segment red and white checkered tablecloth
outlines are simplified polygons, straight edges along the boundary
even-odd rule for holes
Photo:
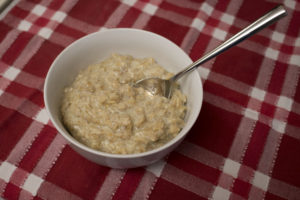
[[[256,199],[300,199],[300,15],[300,2],[292,0],[233,0],[229,1],[169,0],[18,0],[0,20],[0,197],[7,199],[85,199],[150,199]],[[282,3],[288,11],[288,16],[254,36],[202,66],[198,69],[204,84],[204,102],[199,118],[182,145],[164,159],[150,166],[135,169],[123,170],[112,169],[92,163],[74,152],[50,122],[44,107],[43,96],[43,85],[46,74],[55,57],[67,46],[77,39],[90,33],[104,29],[118,27],[130,27],[147,30],[160,34],[176,43],[195,60],[208,51],[277,5]]]

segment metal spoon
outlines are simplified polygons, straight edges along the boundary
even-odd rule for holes
[[[167,98],[171,98],[175,82],[184,75],[192,71],[205,62],[213,58],[231,47],[236,45],[247,38],[269,25],[273,23],[288,14],[282,5],[279,5],[257,20],[233,36],[211,51],[195,62],[186,67],[185,69],[174,75],[174,76],[167,80],[162,79],[154,77],[155,78],[148,78],[137,81],[133,86],[136,87],[141,87],[153,95],[159,95],[163,96]]]

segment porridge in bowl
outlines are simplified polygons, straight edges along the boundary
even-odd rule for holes
[[[104,152],[116,154],[131,154],[145,152],[160,147],[175,137],[184,126],[184,119],[186,112],[186,97],[180,90],[179,86],[175,89],[171,100],[161,96],[151,96],[142,88],[136,88],[131,86],[140,79],[152,77],[168,78],[173,75],[164,69],[152,58],[146,58],[138,59],[128,55],[113,54],[113,55],[100,63],[91,65],[79,73],[72,84],[65,89],[61,108],[63,123],[75,139],[91,148]]]

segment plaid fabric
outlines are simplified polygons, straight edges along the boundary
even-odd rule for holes
[[[300,61],[300,2],[289,0],[270,0],[266,1],[254,0],[209,1],[191,0],[65,0],[19,0],[0,21],[0,196],[5,199],[173,199],[300,199],[300,89],[299,85]],[[181,146],[166,158],[152,165],[143,168],[124,170],[116,170],[95,164],[85,159],[73,151],[52,125],[44,108],[42,88],[46,74],[55,57],[70,43],[83,36],[102,29],[117,27],[131,27],[155,32],[173,41],[186,51],[195,60],[278,4],[281,3],[287,8],[289,15],[280,21],[200,67],[199,71],[204,84],[204,103],[198,120]]]

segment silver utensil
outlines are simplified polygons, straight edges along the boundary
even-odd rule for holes
[[[287,12],[283,6],[279,5],[257,20],[233,36],[214,49],[209,52],[205,55],[193,63],[188,66],[183,70],[179,72],[169,79],[168,80],[162,79],[156,77],[143,79],[136,82],[133,86],[136,87],[141,87],[148,91],[151,95],[159,95],[163,96],[167,98],[171,98],[175,82],[184,75],[194,70],[202,64],[218,55],[231,47],[236,45],[247,38],[283,17],[287,15]]]

